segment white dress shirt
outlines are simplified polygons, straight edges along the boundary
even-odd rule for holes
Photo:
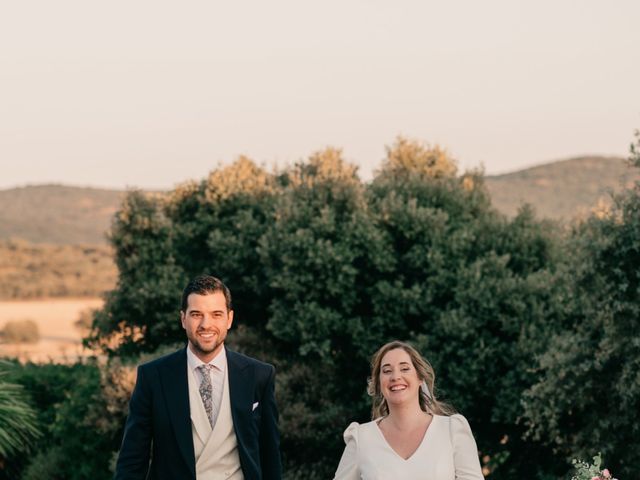
[[[213,425],[215,425],[220,409],[224,385],[224,381],[227,364],[226,352],[224,346],[220,352],[208,364],[215,368],[209,369],[211,379],[212,387],[213,421]],[[198,367],[206,364],[201,360],[192,352],[190,347],[187,347],[187,359],[188,367],[192,372],[200,384],[202,381],[202,373]]]

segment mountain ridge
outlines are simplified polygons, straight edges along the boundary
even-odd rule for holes
[[[530,204],[539,217],[566,221],[586,215],[594,208],[610,202],[610,193],[632,185],[636,181],[640,181],[640,170],[628,167],[626,160],[620,157],[602,156],[582,156],[554,161],[507,173],[485,176],[485,183],[496,209],[512,217],[524,203]],[[127,190],[75,186],[52,183],[21,186],[0,190],[0,240],[19,239],[38,244],[71,245],[103,245],[107,243],[107,235],[114,213],[118,210]]]
[[[485,181],[491,196],[493,205],[500,211],[509,216],[515,215],[520,207],[526,203],[532,206],[538,216],[556,220],[568,220],[586,216],[595,208],[600,208],[611,203],[611,194],[633,186],[634,182],[640,181],[640,170],[632,168],[624,158],[609,156],[579,156],[547,163],[505,174],[486,176]]]

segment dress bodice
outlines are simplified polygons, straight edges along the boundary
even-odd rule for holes
[[[405,459],[393,450],[386,440],[376,421],[360,424],[354,422],[346,429],[344,436],[346,447],[335,476],[335,480],[449,480],[483,480],[477,452],[477,448],[467,421],[462,415],[444,416],[435,415],[417,449],[409,458]]]

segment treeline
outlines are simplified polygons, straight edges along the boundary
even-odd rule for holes
[[[113,259],[113,249],[106,245],[57,245],[35,244],[22,240],[0,240],[0,300],[6,300],[51,297],[97,297],[115,287],[117,273]]]
[[[337,150],[327,149],[284,171],[268,172],[246,158],[212,172],[207,179],[183,185],[164,196],[130,192],[117,215],[111,237],[119,275],[117,288],[108,294],[104,309],[96,314],[87,343],[110,355],[110,361],[65,367],[15,367],[11,379],[32,394],[44,436],[35,442],[35,456],[4,459],[16,478],[107,479],[119,444],[135,364],[170,349],[185,339],[178,317],[180,294],[187,280],[202,272],[221,276],[234,294],[237,327],[228,337],[232,347],[275,364],[286,479],[331,479],[343,449],[342,432],[351,420],[368,421],[370,401],[365,392],[370,354],[390,339],[409,340],[435,365],[437,392],[469,419],[491,480],[522,478],[549,480],[567,475],[572,457],[588,458],[600,451],[617,478],[633,478],[640,460],[640,427],[635,418],[640,408],[640,328],[640,184],[619,195],[610,210],[594,215],[568,232],[538,219],[527,207],[510,220],[493,208],[481,173],[459,173],[443,151],[399,138],[371,183],[363,183]],[[44,387],[49,383],[55,384],[60,401]],[[631,159],[640,167],[640,156],[634,149]]]

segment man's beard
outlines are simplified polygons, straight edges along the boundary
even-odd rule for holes
[[[211,354],[211,353],[216,351],[224,342],[226,338],[226,331],[224,332],[216,332],[217,334],[216,341],[210,346],[203,346],[203,345],[198,338],[198,333],[197,331],[193,338],[189,338],[195,352],[205,355]]]

